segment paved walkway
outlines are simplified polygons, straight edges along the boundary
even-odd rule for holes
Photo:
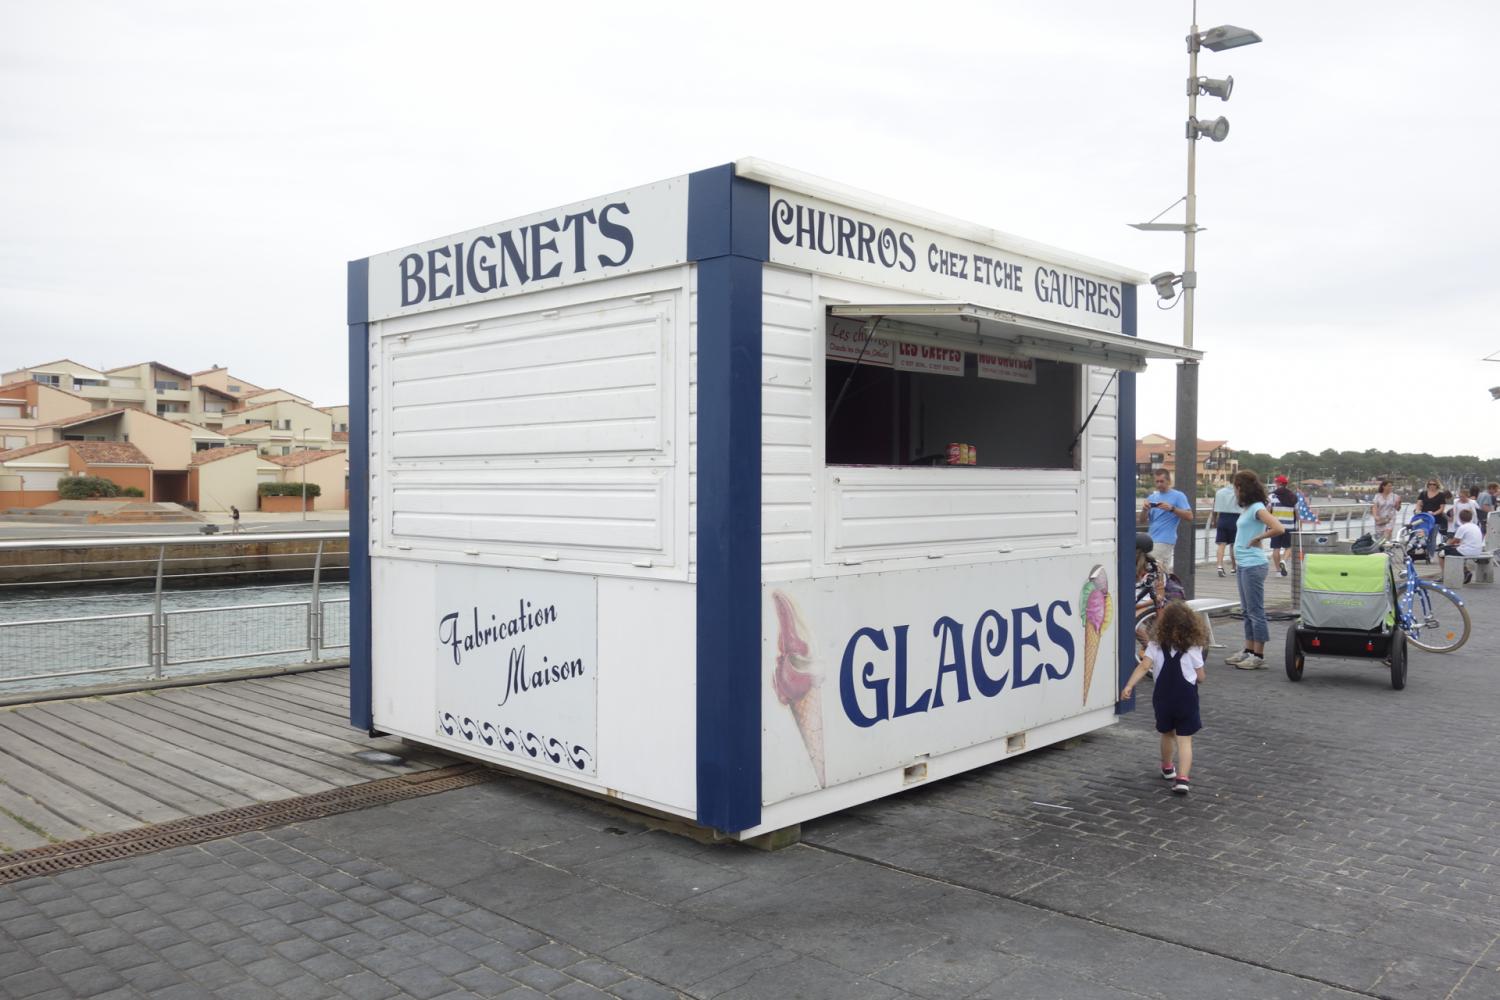
[[[1413,650],[1408,689],[1396,693],[1376,665],[1311,659],[1300,685],[1277,669],[1249,672],[1211,666],[1191,797],[1173,797],[1155,772],[1155,738],[1146,712],[1067,747],[1051,748],[809,824],[802,844],[774,854],[683,839],[592,802],[508,776],[475,787],[0,887],[0,995],[11,997],[352,997],[775,998],[1382,997],[1487,1000],[1500,995],[1500,732],[1496,723],[1499,590],[1469,591],[1479,632],[1460,653],[1440,657]]]

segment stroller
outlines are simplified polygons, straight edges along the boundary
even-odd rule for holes
[[[1287,629],[1285,667],[1289,680],[1300,682],[1307,656],[1334,656],[1381,660],[1389,667],[1392,689],[1404,689],[1407,675],[1407,637],[1395,622],[1396,583],[1390,563],[1383,553],[1359,555],[1309,554],[1304,558],[1301,587],[1300,617]]]

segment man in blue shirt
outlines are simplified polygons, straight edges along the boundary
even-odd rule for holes
[[[1170,478],[1165,469],[1154,470],[1155,491],[1147,496],[1143,509],[1148,514],[1148,531],[1153,541],[1152,556],[1164,572],[1171,572],[1179,522],[1192,520],[1194,513],[1191,503],[1185,494],[1171,487]]]

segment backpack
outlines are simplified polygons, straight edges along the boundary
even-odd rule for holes
[[[1180,578],[1174,573],[1169,573],[1164,584],[1164,599],[1168,601],[1186,601],[1186,596],[1185,588]]]

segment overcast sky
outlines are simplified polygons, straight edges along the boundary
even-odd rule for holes
[[[69,358],[107,368],[152,358],[191,371],[222,363],[257,384],[285,386],[324,405],[346,400],[345,261],[750,155],[1147,272],[1182,269],[1182,236],[1131,231],[1184,194],[1188,0],[697,4],[0,2],[0,369]],[[1387,448],[1500,456],[1500,404],[1489,400],[1500,366],[1479,360],[1500,348],[1494,88],[1491,70],[1500,3],[1202,0],[1199,26],[1233,23],[1259,31],[1264,44],[1201,57],[1200,74],[1237,78],[1232,101],[1200,100],[1200,117],[1228,116],[1229,140],[1200,144],[1197,345],[1205,350],[1199,434],[1257,451]],[[1174,369],[1158,362],[1140,382],[1139,430],[1173,434]],[[1158,311],[1143,289],[1140,334],[1180,343],[1181,310]]]

